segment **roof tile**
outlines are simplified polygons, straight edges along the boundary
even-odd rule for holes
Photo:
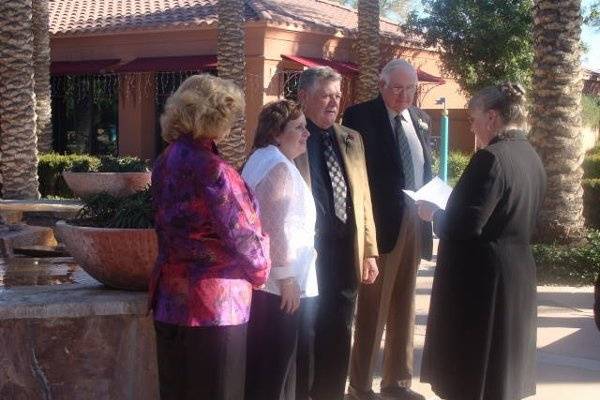
[[[90,33],[111,33],[155,29],[168,29],[174,27],[200,26],[215,23],[217,19],[216,6],[218,0],[50,0],[50,30],[51,34],[74,35]],[[332,30],[352,34],[357,28],[357,14],[355,10],[327,0],[245,0],[245,21],[270,20],[283,24],[302,25],[319,29]],[[385,19],[381,19],[381,31],[385,36],[402,37],[397,24]]]

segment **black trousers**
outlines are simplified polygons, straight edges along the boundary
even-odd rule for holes
[[[296,395],[295,400],[310,400],[310,392],[314,382],[314,366],[315,362],[314,358],[315,324],[318,306],[318,297],[306,298],[301,300],[301,306],[299,310],[299,331],[297,347],[296,366],[296,380],[295,384],[296,390]]]
[[[155,321],[160,392],[161,400],[243,400],[244,392],[246,353],[246,337],[247,325],[199,327],[187,327],[163,323]]]
[[[317,238],[317,276],[319,288],[318,307],[315,326],[314,361],[314,381],[311,393],[313,400],[343,400],[348,369],[351,346],[352,323],[358,288],[358,282],[354,265],[354,235],[340,238]]]
[[[280,308],[281,300],[280,296],[258,290],[253,292],[248,334],[245,400],[285,400],[294,399],[295,385],[295,353],[298,333],[300,309],[291,315],[283,312]]]

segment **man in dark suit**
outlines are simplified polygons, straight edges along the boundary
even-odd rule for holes
[[[335,123],[339,112],[341,76],[329,67],[308,68],[299,77],[299,96],[307,121],[307,127],[311,134],[307,143],[307,152],[295,160],[300,171],[311,185],[317,212],[315,247],[318,253],[316,264],[319,295],[315,328],[314,351],[314,381],[310,393],[312,400],[343,400],[350,354],[352,321],[359,284],[372,284],[377,276],[377,243],[362,139],[359,133]],[[299,352],[301,356],[305,341],[300,338]],[[299,393],[298,398],[306,398],[306,393]],[[299,379],[302,387],[306,379]],[[301,386],[297,393],[304,391]]]
[[[404,60],[397,59],[389,62],[382,70],[380,78],[380,95],[375,99],[349,107],[344,114],[343,124],[361,133],[365,144],[365,150],[380,257],[377,262],[381,276],[372,286],[361,285],[359,292],[355,332],[350,371],[350,394],[357,400],[368,400],[377,398],[372,389],[373,374],[383,332],[386,327],[381,393],[384,398],[408,400],[424,400],[423,396],[410,389],[413,369],[413,341],[416,274],[421,257],[431,258],[432,242],[431,225],[419,220],[414,203],[403,194],[402,189],[417,190],[431,179],[431,158],[429,142],[430,118],[421,110],[413,106],[417,83],[417,74],[414,68]]]

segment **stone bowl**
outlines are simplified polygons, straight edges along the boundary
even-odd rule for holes
[[[63,177],[68,186],[75,195],[81,198],[104,192],[116,197],[122,197],[130,195],[143,190],[151,183],[151,172],[62,172]]]
[[[158,252],[158,244],[155,229],[124,229],[83,227],[69,224],[64,221],[58,221],[55,227],[58,237],[70,254],[87,273],[100,282],[113,288],[129,290],[147,290],[150,276],[153,269]]]

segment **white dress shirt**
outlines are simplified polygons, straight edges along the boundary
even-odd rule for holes
[[[425,160],[422,146],[417,134],[411,117],[408,108],[400,113],[402,126],[410,148],[412,158],[414,175],[415,189],[416,190],[420,189],[424,183],[424,166]],[[392,131],[394,131],[395,121],[395,117],[399,114],[389,108],[387,109]]]
[[[255,150],[244,166],[242,176],[250,188],[256,193],[259,200],[259,211],[262,227],[270,236],[270,250],[272,265],[269,277],[263,291],[281,296],[279,280],[291,277],[295,278],[302,292],[302,297],[312,297],[318,295],[318,290],[315,265],[316,255],[314,245],[316,210],[312,192],[296,167],[276,146],[269,146]],[[260,198],[266,199],[261,203]]]

